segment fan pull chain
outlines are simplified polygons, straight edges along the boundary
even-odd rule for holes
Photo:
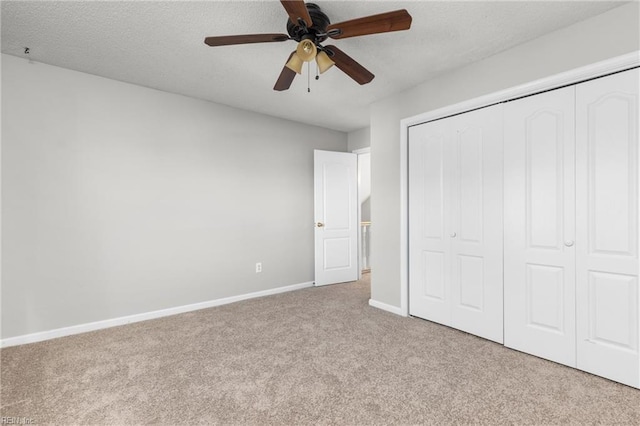
[[[308,93],[310,93],[310,62],[307,62],[308,74],[307,72],[308,80]]]
[[[319,80],[319,67],[316,63],[316,73],[315,80]]]

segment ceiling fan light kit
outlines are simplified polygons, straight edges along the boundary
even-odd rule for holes
[[[298,45],[285,64],[273,90],[281,91],[289,88],[296,74],[301,74],[303,62],[310,62],[315,59],[320,73],[324,73],[335,64],[342,71],[361,85],[369,83],[375,76],[352,58],[334,46],[324,46],[320,44],[328,38],[337,39],[396,31],[406,30],[410,28],[412,19],[408,12],[404,9],[332,24],[326,14],[315,3],[306,3],[302,0],[280,0],[289,17],[287,24],[287,34],[256,34],[229,36],[217,36],[205,38],[205,44],[213,47],[218,46],[271,42],[281,42],[289,40],[297,41]]]

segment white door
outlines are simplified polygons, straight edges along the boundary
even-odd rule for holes
[[[636,387],[640,385],[640,361],[638,355],[639,332],[638,249],[638,138],[639,114],[638,104],[640,72],[636,69],[577,85],[576,92],[577,231],[577,364],[578,368]]]
[[[314,150],[314,198],[315,232],[315,286],[358,280],[358,250],[357,246],[358,224],[357,211],[358,207],[357,186],[357,154]]]
[[[451,228],[450,178],[446,171],[451,169],[451,152],[450,121],[444,119],[411,127],[409,131],[409,281],[410,314],[425,319],[447,325],[451,325],[451,281],[450,277],[451,239],[447,230]]]
[[[409,131],[409,152],[410,314],[457,328],[499,342],[503,341],[502,252],[502,146],[501,104],[460,115],[412,127]]]
[[[507,103],[504,110],[504,182],[505,210],[504,263],[505,345],[516,349],[571,366],[576,366],[575,343],[575,234],[574,98],[575,88],[571,86]]]
[[[476,335],[501,343],[503,342],[503,190],[502,141],[503,137],[502,118],[502,105],[497,105],[452,117],[453,156],[451,190],[452,220],[449,231],[452,260],[451,282],[452,326]]]

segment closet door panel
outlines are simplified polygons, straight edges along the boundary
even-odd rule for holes
[[[479,336],[502,343],[503,339],[503,277],[502,246],[503,242],[502,143],[502,104],[451,117],[454,156],[451,203],[453,214],[450,232],[452,257],[452,326]]]
[[[450,220],[449,180],[448,172],[450,161],[450,136],[449,123],[446,119],[411,127],[409,131],[409,218],[410,270],[409,274],[410,286],[410,314],[447,325],[450,324],[451,293],[450,288],[450,239],[447,231]]]
[[[567,87],[507,103],[504,112],[504,169],[505,211],[504,260],[505,341],[506,346],[575,367],[575,261],[574,244],[575,236],[574,87]]]
[[[638,100],[640,73],[636,69],[577,85],[576,99],[577,213],[577,323],[578,368],[634,386],[640,386],[639,329],[638,250]]]

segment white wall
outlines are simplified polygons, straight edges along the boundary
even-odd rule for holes
[[[2,339],[10,337],[264,290],[313,280],[313,149],[347,151],[347,134],[309,126],[145,88],[4,55],[2,61]],[[263,273],[255,274],[255,262],[263,262]]]
[[[640,17],[639,4],[634,2],[523,44],[486,59],[424,83],[416,87],[373,104],[371,110],[372,196],[372,221],[375,225],[375,231],[372,235],[372,263],[375,267],[375,272],[372,276],[372,300],[400,307],[400,120],[412,116],[552,75],[640,49]]]

